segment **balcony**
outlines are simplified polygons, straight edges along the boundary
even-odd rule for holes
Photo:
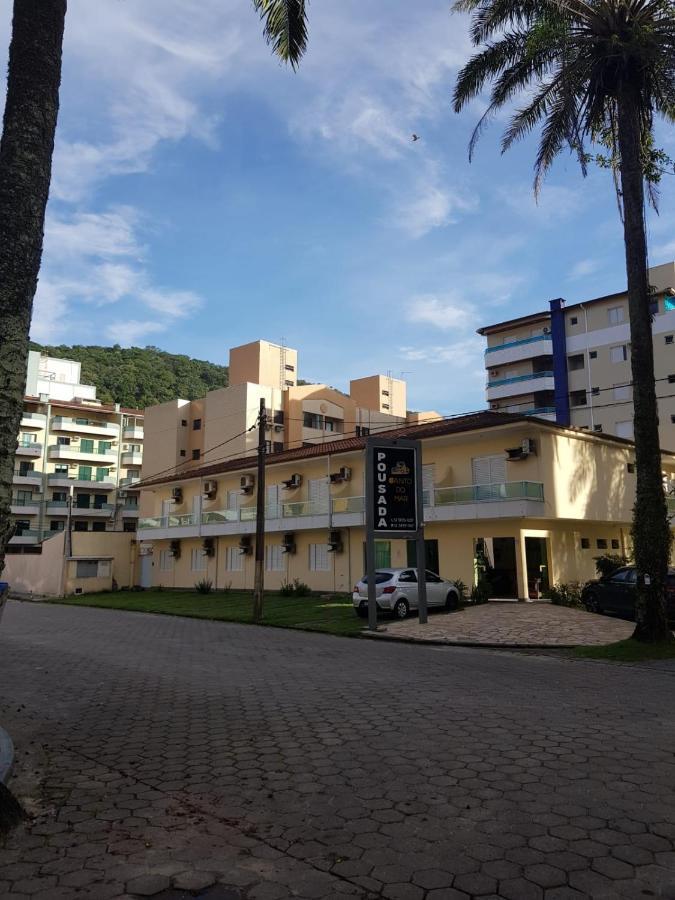
[[[46,415],[37,413],[28,412],[24,411],[22,414],[21,423],[21,428],[24,429],[32,428],[37,429],[41,429],[45,428],[47,419]]]
[[[123,451],[121,455],[121,465],[126,466],[141,466],[143,459],[142,452],[138,451]]]
[[[48,485],[52,487],[68,487],[91,489],[95,489],[101,491],[110,491],[114,489],[116,485],[115,479],[109,476],[102,480],[92,478],[88,479],[83,479],[76,476],[71,476],[65,473],[50,473],[47,478]]]
[[[112,438],[117,438],[119,431],[119,427],[116,423],[100,422],[89,420],[78,422],[75,418],[62,416],[57,416],[52,418],[51,423],[51,430],[69,433],[100,435]]]
[[[83,460],[96,463],[101,466],[108,464],[115,464],[117,461],[117,452],[111,448],[101,451],[96,448],[89,450],[81,450],[77,445],[69,444],[57,444],[49,446],[48,450],[50,459],[74,459]]]
[[[553,391],[555,387],[554,375],[553,371],[544,371],[488,381],[486,394],[488,402],[514,396],[533,393],[541,391]]]
[[[121,479],[120,478],[119,485],[120,488],[131,488],[142,480],[138,474],[134,476],[128,476]]]
[[[73,504],[71,512],[72,518],[89,517],[111,517],[115,509],[115,504],[103,503],[97,505],[91,504],[87,506],[81,506]]]
[[[13,484],[17,486],[34,487],[41,488],[42,486],[43,473],[41,471],[33,470],[29,470],[15,469],[13,476]]]
[[[16,454],[21,456],[38,457],[42,455],[43,444],[38,442],[32,441],[22,440],[17,444]]]
[[[526,338],[487,348],[485,352],[485,368],[493,368],[498,366],[544,356],[552,356],[552,337],[549,333]]]
[[[139,509],[138,504],[134,506],[123,506],[121,509],[123,518],[138,518]]]
[[[10,512],[15,515],[24,516],[38,515],[40,511],[40,500],[37,498],[22,498],[12,497],[10,503]]]
[[[544,513],[544,488],[542,483],[523,481],[513,482],[443,487],[434,489],[434,506],[425,508],[425,522],[482,519],[540,516]]]
[[[48,515],[55,516],[66,516],[68,511],[68,505],[67,501],[59,501],[49,500],[46,505],[46,511]]]
[[[19,529],[10,540],[9,544],[13,546],[20,545],[34,545],[40,543],[43,538],[45,533],[38,529]]]
[[[550,420],[551,421],[555,421],[556,417],[556,411],[555,407],[539,407],[530,409],[524,410],[522,414],[528,416],[533,416]]]
[[[143,440],[144,436],[144,430],[143,426],[137,425],[125,425],[123,428],[123,440]]]

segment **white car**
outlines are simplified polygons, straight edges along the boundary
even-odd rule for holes
[[[405,619],[410,611],[418,609],[418,574],[415,568],[384,568],[376,570],[375,577],[377,610],[389,611],[398,619]],[[458,608],[460,600],[459,590],[453,582],[445,580],[427,570],[426,575],[427,604],[429,608],[445,607],[449,611]],[[368,614],[368,591],[367,576],[365,575],[355,586],[353,592],[353,604],[357,614],[365,618]]]

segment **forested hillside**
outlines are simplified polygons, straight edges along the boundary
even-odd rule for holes
[[[75,345],[44,346],[31,342],[31,349],[42,351],[53,357],[73,359],[82,363],[82,383],[96,385],[98,398],[107,403],[119,402],[123,406],[142,409],[147,406],[177,398],[194,399],[203,396],[207,391],[228,385],[228,367],[165,352],[156,347],[132,348]]]

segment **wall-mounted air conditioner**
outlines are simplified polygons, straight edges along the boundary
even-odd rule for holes
[[[497,369],[490,369],[489,372],[489,376],[491,377],[495,377],[499,375],[499,370]]]
[[[217,492],[217,480],[205,480],[203,486],[203,491],[205,499],[210,499],[216,496]]]
[[[283,535],[282,546],[282,552],[285,553],[294,554],[296,551],[296,546],[294,533],[286,533]]]
[[[255,483],[255,477],[251,474],[241,475],[240,482],[241,494],[252,494]]]
[[[490,408],[493,410],[497,410],[500,408],[499,403],[495,402],[493,402],[490,404]]]
[[[171,492],[171,497],[172,501],[178,504],[182,503],[183,497],[183,489],[180,487],[174,487]]]
[[[531,455],[536,455],[536,444],[534,440],[527,438],[522,441],[520,446],[506,450],[508,461],[516,461],[525,459]]]
[[[246,555],[252,552],[252,535],[241,535],[239,541],[239,547],[240,553]]]
[[[350,480],[352,475],[352,471],[350,467],[345,466],[340,468],[337,472],[330,474],[330,479],[331,483],[338,483],[345,482]]]
[[[169,551],[170,555],[175,559],[180,558],[181,554],[181,544],[180,540],[170,540]]]
[[[215,554],[215,543],[214,538],[208,537],[203,540],[202,549],[202,554],[208,557],[213,557]]]
[[[545,327],[541,330],[543,330],[543,334],[550,334],[551,329],[549,328],[551,327]]]
[[[286,490],[293,490],[299,488],[302,484],[303,478],[301,474],[295,473],[289,479],[282,481],[283,487]]]
[[[343,545],[340,530],[332,530],[329,532],[328,547],[329,552],[341,553],[343,550]]]

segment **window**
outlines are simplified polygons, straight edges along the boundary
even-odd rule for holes
[[[390,409],[390,405],[388,404],[383,403],[382,406],[383,409],[388,410]]]
[[[238,572],[243,571],[244,565],[244,556],[237,547],[228,547],[226,553],[226,570],[232,572]]]
[[[355,432],[356,437],[364,437],[370,435],[370,427],[360,426],[356,425]]]
[[[136,522],[133,520],[127,520],[129,519],[123,521],[123,532],[130,532],[132,533],[136,531]]]
[[[101,482],[105,481],[109,475],[109,469],[105,467],[96,467],[96,481]]]
[[[273,415],[273,420],[274,424],[284,424],[284,410],[276,410]]]
[[[618,363],[626,361],[628,358],[628,349],[626,344],[610,347],[610,361],[613,363]]]
[[[273,442],[272,451],[273,453],[281,452],[284,450],[284,446],[283,442]]]
[[[55,465],[55,469],[54,474],[63,475],[68,476],[69,470],[67,465],[58,464],[60,465]],[[31,468],[33,464],[30,464]]]
[[[598,396],[600,393],[600,388],[598,387],[592,387],[591,392],[592,395],[594,396]]]
[[[621,324],[624,320],[624,308],[621,306],[608,309],[608,320],[610,325],[616,325]]]
[[[83,453],[94,453],[94,443],[93,439],[82,439],[80,442],[80,451]]]
[[[631,440],[633,439],[633,424],[632,420],[617,422],[615,427],[616,431],[616,435],[623,438]]]
[[[52,501],[57,502],[67,502],[67,493],[64,491],[53,491],[52,496]]]
[[[126,509],[138,509],[138,495],[128,495],[125,499],[124,505]]]
[[[107,496],[104,494],[95,494],[93,500],[93,507],[96,509],[104,509],[107,501]]]
[[[284,564],[281,544],[276,544],[272,545],[268,544],[265,548],[266,566],[266,570],[272,572],[272,571],[281,572],[284,570]]]
[[[621,384],[615,384],[613,387],[613,399],[620,401],[626,401],[630,399],[630,385],[625,383]]]
[[[590,549],[590,540],[587,538],[581,538],[581,549]]]
[[[675,310],[675,298],[668,296],[666,296],[664,300],[664,311],[670,311]]]
[[[106,532],[106,525],[105,521],[96,521],[92,523],[92,532]]]
[[[169,550],[160,550],[159,566],[161,571],[167,572],[173,570],[173,557]]]
[[[34,463],[30,462],[22,461],[19,464],[19,475],[24,477],[28,475],[34,471]],[[58,473],[64,472],[67,476],[68,472],[68,466],[55,466],[55,472]]]
[[[670,335],[666,335],[664,339],[665,340],[665,344],[669,345],[674,343],[673,342],[674,338],[672,334]]]
[[[570,325],[573,326],[577,325],[578,323],[578,317],[574,316],[570,318]]]
[[[83,509],[88,509],[90,506],[90,498],[88,494],[77,493],[76,500],[75,504],[76,508]]]
[[[614,550],[619,550],[620,548],[620,544],[618,539],[612,539],[611,542],[611,548]]]
[[[603,427],[601,424],[597,424],[595,425],[594,426],[594,431],[599,433],[603,431]]]
[[[15,526],[16,534],[20,536],[22,534],[30,530],[30,520],[15,520]]]
[[[307,412],[303,412],[303,428],[322,429],[323,427],[323,416]]]
[[[207,571],[207,557],[202,552],[201,548],[191,548],[191,571],[196,572]]]
[[[50,531],[60,531],[64,530],[64,526],[65,524],[63,520],[50,520]]]
[[[285,380],[284,383],[286,387],[294,387],[294,381],[290,380]]]
[[[182,419],[181,422],[181,426],[183,427],[187,427],[188,421],[184,419]]]
[[[597,350],[591,350],[589,353],[589,358],[592,359],[597,359],[598,353],[597,355]]]
[[[583,354],[576,354],[578,355],[568,356],[568,367],[569,371],[574,371],[583,369],[585,365],[584,356]]]
[[[199,460],[200,458],[200,453],[201,453],[200,449],[193,449],[192,452],[192,460]]]
[[[92,466],[79,466],[78,471],[78,480],[83,481],[92,481]]]
[[[73,530],[77,532],[84,532],[88,531],[88,523],[85,521],[75,521],[73,524]]]
[[[570,402],[571,406],[576,407],[583,406],[587,404],[587,400],[586,391],[582,390],[570,392]]]
[[[597,539],[596,541],[596,545],[597,549],[603,549],[601,550],[607,549],[608,544],[606,539]]]
[[[330,571],[330,564],[328,548],[328,544],[309,544],[309,567],[310,571]]]
[[[185,457],[186,455],[186,451],[185,449],[181,449],[179,452],[179,454],[181,457]]]
[[[58,436],[57,439],[57,445],[60,446],[66,446],[70,444],[70,437]]]
[[[285,364],[284,369],[285,367],[285,371],[291,372],[295,372],[295,368],[293,365],[289,364]]]
[[[193,430],[197,431],[201,430],[202,426],[202,422],[201,417],[197,419],[193,420],[192,427]]]
[[[389,397],[390,395],[389,391],[387,390],[383,390],[382,393],[383,396]]]
[[[668,377],[668,383],[673,384],[671,383],[675,383],[675,374],[669,374]]]
[[[634,474],[635,472],[635,464],[633,463],[627,463],[626,469],[629,474]]]
[[[375,564],[376,568],[385,568],[391,566],[391,543],[388,541],[375,541]]]
[[[93,578],[98,577],[98,561],[94,560],[78,560],[76,564],[76,578]]]

